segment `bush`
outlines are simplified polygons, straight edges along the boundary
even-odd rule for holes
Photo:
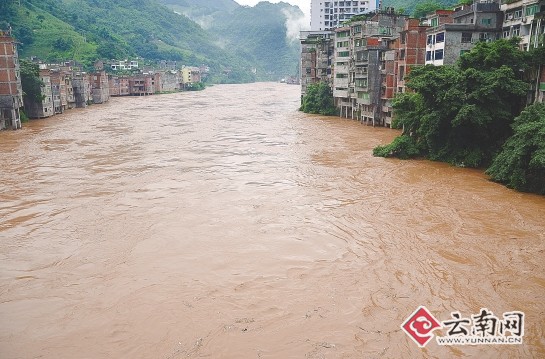
[[[500,182],[513,189],[541,194],[545,194],[545,103],[539,103],[527,107],[515,120],[513,126],[514,133],[505,143],[502,149],[486,172],[495,181]]]
[[[317,83],[308,85],[300,110],[306,113],[325,115],[337,115],[337,109],[335,108],[334,103],[332,91],[328,84],[324,82]]]

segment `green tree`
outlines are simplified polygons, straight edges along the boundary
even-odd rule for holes
[[[335,115],[337,111],[334,105],[332,91],[330,87],[327,83],[323,82],[319,82],[317,83],[308,85],[306,91],[300,110],[306,113],[318,114],[325,115]]]
[[[43,96],[41,93],[41,89],[42,83],[39,77],[39,66],[32,62],[27,60],[21,59],[20,62],[20,66],[21,82],[24,96],[35,102],[42,102]]]
[[[439,9],[443,8],[443,6],[439,1],[433,0],[426,0],[428,1],[420,2],[416,5],[412,15],[415,18],[422,18],[426,16],[427,14]]]
[[[486,172],[495,181],[503,183],[509,187],[522,191],[534,192],[540,194],[545,194],[545,103],[538,103],[529,106],[516,118],[513,124],[514,134],[508,139],[500,152]]]
[[[395,156],[405,158],[421,154],[430,159],[448,162],[460,166],[478,167],[488,165],[511,133],[511,122],[520,112],[528,87],[520,78],[520,74],[511,67],[519,67],[510,61],[518,57],[520,50],[512,43],[502,40],[474,48],[468,55],[464,55],[458,65],[436,67],[431,65],[414,68],[407,78],[407,86],[414,90],[414,94],[402,94],[394,100],[393,105],[397,119],[396,124],[404,128],[403,136],[407,136],[411,139],[397,140],[387,147],[378,149],[373,153],[378,156]],[[498,53],[504,58],[506,65],[496,58]]]

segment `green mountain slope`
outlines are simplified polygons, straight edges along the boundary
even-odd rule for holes
[[[296,38],[289,38],[287,25],[294,25],[298,19],[302,19],[304,15],[298,7],[283,3],[274,4],[267,2],[261,2],[253,7],[240,7],[231,12],[228,16],[216,16],[208,31],[215,34],[224,46],[234,51],[255,65],[261,78],[270,79],[276,79],[296,72],[300,54],[300,45]]]
[[[2,0],[2,12],[11,24],[17,39],[22,42],[21,51],[22,57],[33,56],[50,61],[54,61],[74,58],[88,65],[97,59],[120,59],[135,55],[150,59],[177,60],[188,65],[199,65],[204,63],[221,73],[227,68],[238,78],[234,81],[247,81],[254,80],[250,70],[252,66],[243,59],[227,49],[223,49],[215,44],[215,40],[198,25],[186,17],[175,13],[155,0],[20,0]]]
[[[178,13],[185,15],[197,22],[200,23],[201,18],[206,17],[219,12],[227,13],[241,6],[233,0],[210,0],[206,1],[198,0],[161,0],[162,3]]]
[[[419,0],[382,0],[383,8],[388,7],[393,7],[396,9],[405,9],[405,13],[412,15],[417,5],[421,5],[424,3],[428,3],[432,2],[441,5],[446,9],[451,8],[455,5],[461,2],[461,0],[429,0],[425,1]]]
[[[0,21],[5,20],[12,25],[17,40],[21,42],[20,50],[22,57],[34,56],[50,62],[74,59],[89,68],[96,59],[121,59],[138,55],[148,60],[175,60],[187,65],[207,64],[217,76],[210,76],[217,81],[242,82],[257,80],[277,80],[284,76],[296,74],[299,60],[299,44],[296,38],[288,39],[288,26],[304,16],[299,8],[285,3],[274,4],[263,2],[254,7],[241,6],[232,0],[213,0],[207,1],[187,0],[0,0]],[[173,6],[185,7],[201,14],[208,22],[207,30],[180,13],[173,10]]]

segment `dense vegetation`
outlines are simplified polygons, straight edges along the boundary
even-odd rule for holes
[[[28,98],[32,101],[40,102],[43,98],[41,91],[41,87],[42,83],[39,76],[39,66],[32,62],[24,59],[20,61],[20,67],[21,83],[24,90],[24,97]]]
[[[407,78],[407,86],[415,92],[399,94],[392,103],[396,113],[395,125],[403,128],[403,133],[390,144],[374,148],[375,156],[407,158],[420,156],[461,166],[476,167],[484,167],[490,165],[506,141],[513,133],[512,122],[520,113],[524,106],[529,85],[523,80],[524,71],[544,61],[543,49],[527,52],[519,51],[516,40],[500,40],[493,42],[479,42],[470,52],[463,54],[457,65],[447,65],[436,67],[431,65],[414,68]],[[520,133],[516,139],[511,138],[504,149],[503,159],[516,157],[520,154],[509,153],[512,149],[521,150],[515,145],[518,138],[525,135]],[[507,182],[508,176],[498,161],[492,171],[496,176],[497,180]],[[524,121],[531,117],[527,116],[520,117],[514,128],[515,132],[525,129]],[[527,163],[534,165],[539,164],[541,153],[538,149],[535,155],[539,158],[533,161],[529,159]],[[519,183],[510,181],[512,187],[523,188]],[[532,191],[539,187],[534,184],[527,187]],[[533,154],[534,147],[526,149]],[[545,182],[545,177],[541,176],[541,183]],[[534,182],[525,179],[524,184]]]
[[[545,195],[545,103],[539,103],[527,107],[515,120],[512,126],[514,131],[513,136],[509,138],[498,155],[494,160],[487,172],[493,180],[506,184],[508,187],[523,191],[527,191]]]
[[[309,84],[306,89],[306,93],[303,99],[302,105],[300,110],[306,113],[325,115],[333,115],[337,114],[337,110],[335,107],[333,100],[333,96],[331,88],[327,83],[323,82],[319,82],[314,84]]]
[[[455,5],[461,2],[460,0],[428,0],[424,1],[416,0],[383,0],[383,7],[393,7],[396,9],[404,9],[405,13],[411,15],[415,17],[421,17],[425,16],[428,11],[433,11],[441,8],[446,9],[451,8]]]
[[[49,62],[61,61],[74,59],[89,69],[96,59],[121,59],[137,56],[150,60],[174,60],[187,65],[208,65],[212,72],[208,78],[215,82],[249,82],[265,78],[265,69],[281,77],[295,72],[298,60],[298,43],[286,42],[286,18],[282,13],[282,9],[291,6],[287,4],[270,4],[264,7],[250,8],[242,7],[231,0],[218,0],[203,2],[192,0],[164,0],[164,2],[194,9],[200,8],[202,13],[218,14],[211,23],[217,27],[215,31],[208,31],[187,17],[165,6],[157,0],[1,0],[0,5],[2,20],[12,25],[15,37],[22,43],[20,47],[21,57],[35,56]],[[275,51],[278,61],[274,62],[271,53]],[[254,26],[258,21],[262,21],[262,28]],[[226,16],[226,11],[234,11],[233,15]],[[250,31],[242,31],[246,26]]]

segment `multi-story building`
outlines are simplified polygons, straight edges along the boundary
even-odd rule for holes
[[[441,23],[433,20],[437,18],[437,14],[432,15],[429,19],[431,27],[427,32],[426,64],[440,65],[447,64],[454,64],[463,53],[471,50],[478,41],[492,41],[500,38],[501,34],[503,15],[501,11],[499,1],[486,0],[473,3],[470,5],[464,5],[457,8],[446,19],[453,19],[449,22]]]
[[[335,29],[334,47],[334,60],[333,83],[333,94],[335,105],[340,111],[341,116],[352,117],[352,112],[351,89],[349,89],[350,64],[351,54],[351,26],[339,28]]]
[[[444,26],[453,22],[453,18],[452,18],[454,11],[450,10],[436,10],[434,13],[428,14],[424,23],[430,27],[427,31],[426,54],[426,64],[443,65],[444,63],[444,53],[445,43]],[[448,60],[454,62],[454,60],[450,59]]]
[[[191,85],[191,84],[200,82],[201,81],[201,77],[200,68],[198,67],[187,66],[183,66],[181,71],[182,81],[184,88]]]
[[[22,91],[18,55],[16,44],[12,36],[10,30],[4,31],[0,30],[0,130],[9,128],[16,129],[21,128],[20,109],[23,105]]]
[[[122,70],[134,70],[138,69],[139,66],[138,61],[134,60],[128,61],[130,60],[121,60],[116,62],[115,62],[110,65],[111,69],[115,71]]]
[[[160,76],[156,83],[159,83],[160,87],[160,91],[169,92],[179,90],[180,78],[177,72],[173,70],[161,71],[163,72],[158,73]]]
[[[110,96],[130,96],[130,78],[127,76],[110,76],[109,81],[109,88]]]
[[[141,74],[135,75],[130,77],[129,81],[130,89],[130,94],[135,96],[139,96],[152,95],[156,92],[155,89],[155,80],[153,75],[149,74]]]
[[[522,50],[528,50],[533,47],[543,46],[545,43],[545,21],[544,17],[545,11],[545,0],[520,0],[518,1],[504,1],[501,6],[503,14],[503,27],[502,36],[505,38],[518,37],[521,39],[520,46]]]
[[[59,114],[64,112],[68,107],[68,91],[66,77],[70,76],[58,67],[50,70],[50,74],[51,80],[52,90],[54,106],[54,110],[55,114]]]
[[[332,86],[331,78],[333,55],[334,48],[333,43],[334,32],[328,31],[303,31],[300,33],[301,51],[301,101],[304,96],[308,85],[320,82],[324,82]]]
[[[84,108],[91,104],[92,100],[92,95],[90,79],[88,74],[84,72],[78,71],[74,71],[72,80],[74,96],[75,103],[75,107],[80,108]]]
[[[92,99],[93,103],[98,104],[103,103],[108,101],[110,97],[108,75],[103,71],[100,71],[90,74],[91,87],[92,91]]]
[[[400,33],[399,40],[395,49],[396,51],[395,59],[397,60],[397,67],[395,71],[396,75],[396,92],[401,93],[406,92],[405,81],[405,76],[409,74],[412,67],[425,64],[426,48],[426,31],[428,26],[422,25],[418,19],[408,19],[403,29]]]
[[[379,0],[364,0],[354,1],[344,0],[340,1],[336,0],[311,0],[311,31],[327,31],[332,30],[343,25],[345,21],[350,20],[353,16],[374,11],[380,8],[379,4]]]
[[[391,123],[384,115],[383,106],[384,101],[393,97],[393,93],[388,93],[382,85],[389,82],[393,88],[393,77],[386,77],[386,60],[395,55],[390,48],[390,43],[399,36],[399,32],[405,28],[406,16],[396,15],[392,8],[385,12],[378,12],[369,20],[351,22],[347,27],[339,28],[335,31],[334,50],[333,93],[336,107],[340,109],[340,115],[348,118],[355,118],[363,122],[382,125]]]

